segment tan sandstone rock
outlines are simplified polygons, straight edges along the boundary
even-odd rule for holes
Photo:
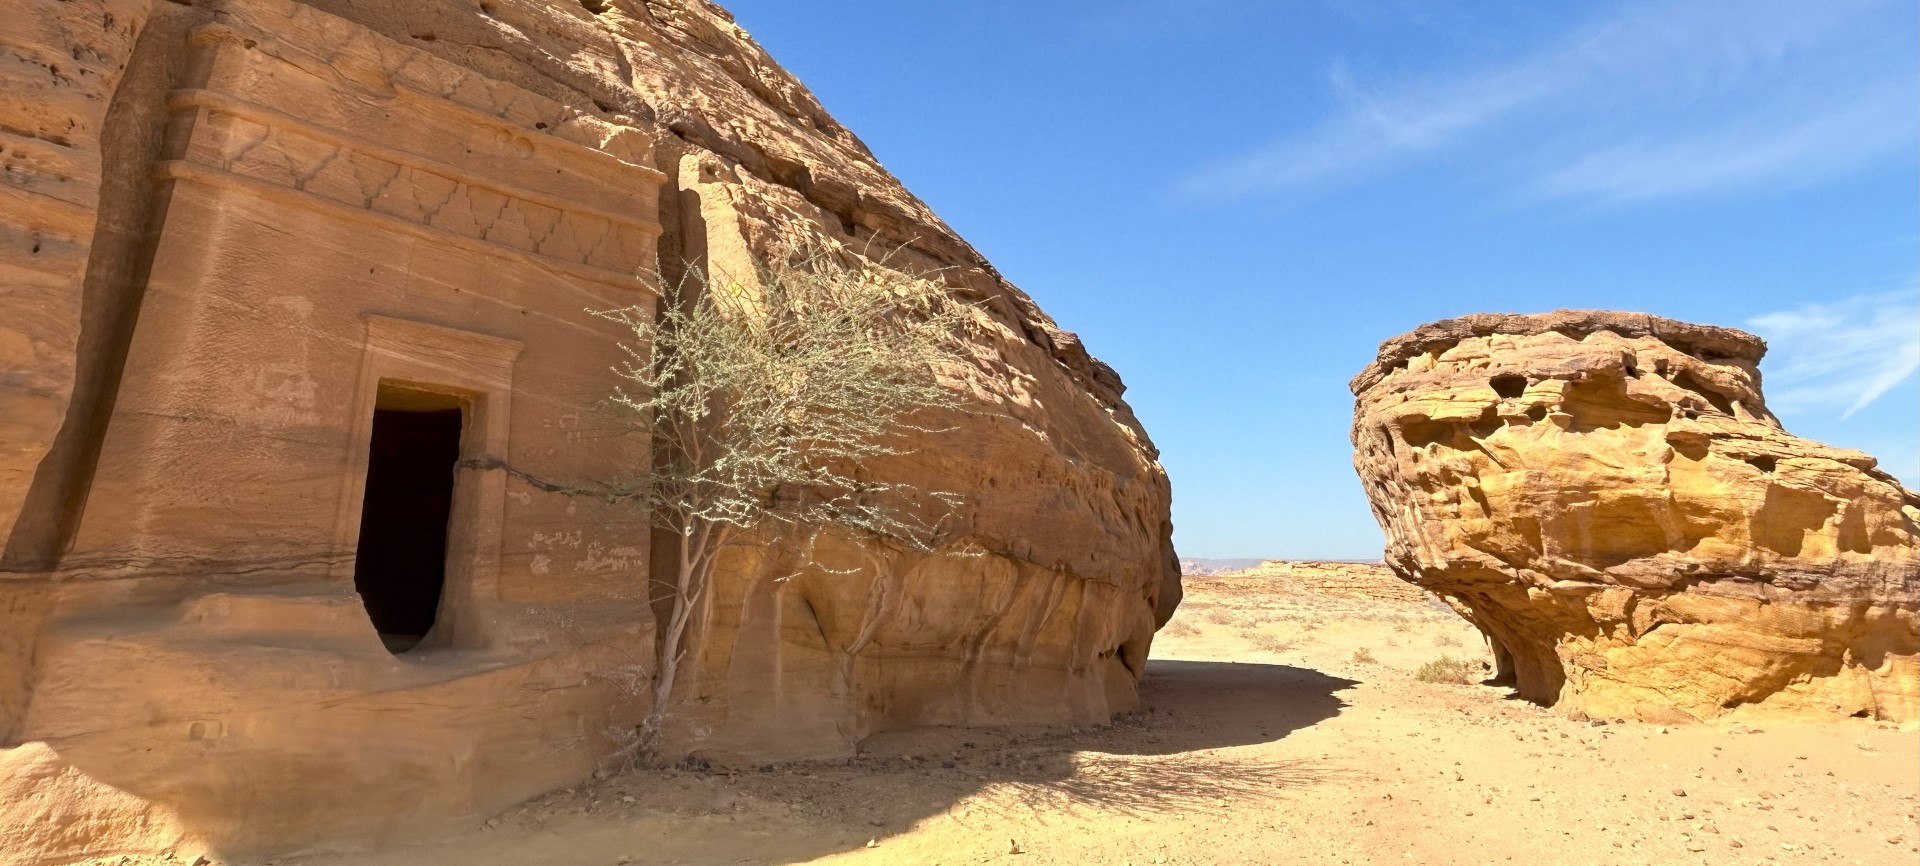
[[[1766,346],[1744,332],[1627,313],[1565,311],[1542,315],[1478,315],[1432,323],[1382,344],[1377,361],[1353,380],[1355,465],[1388,540],[1387,561],[1404,577],[1440,595],[1487,634],[1503,669],[1526,698],[1593,716],[1671,721],[1708,719],[1736,710],[1919,721],[1920,500],[1861,452],[1832,448],[1788,434],[1764,406],[1757,367]]]
[[[974,364],[952,382],[974,398],[953,429],[876,472],[963,497],[954,545],[982,556],[919,556],[840,537],[732,551],[694,632],[669,736],[678,752],[765,759],[846,754],[868,734],[923,724],[1096,723],[1132,706],[1150,639],[1179,598],[1166,477],[1115,376],[950,230],[717,7],[699,0],[304,0],[0,0],[0,409],[0,864],[66,862],[82,855],[201,848],[228,854],[408,838],[580,779],[621,748],[641,713],[657,634],[648,587],[656,548],[644,523],[543,487],[648,465],[645,437],[607,437],[588,407],[611,387],[620,333],[584,310],[653,303],[655,271],[673,280],[692,267],[745,280],[768,258],[807,248],[932,276],[981,306],[969,335]],[[444,578],[420,625],[377,628],[355,581],[374,525],[379,424],[447,420],[445,446]]]

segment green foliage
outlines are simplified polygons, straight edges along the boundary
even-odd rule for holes
[[[951,299],[938,283],[879,267],[850,268],[820,256],[769,270],[752,283],[710,280],[698,271],[664,290],[657,315],[642,307],[598,313],[632,330],[628,361],[616,371],[625,383],[613,394],[613,405],[654,432],[656,463],[619,486],[619,498],[650,513],[665,529],[684,534],[754,529],[771,522],[803,527],[835,524],[924,546],[952,497],[866,476],[861,470],[870,459],[906,454],[912,435],[938,432],[923,425],[935,410],[956,408],[959,396],[936,376],[965,362],[961,340],[973,309]]]
[[[743,537],[810,542],[817,533],[833,527],[920,550],[934,550],[957,497],[878,478],[866,471],[871,460],[906,456],[922,437],[942,431],[929,424],[962,404],[958,388],[942,381],[941,374],[963,375],[969,363],[963,339],[977,310],[952,298],[936,279],[917,277],[856,259],[852,265],[821,255],[772,266],[747,281],[711,280],[698,271],[664,289],[657,310],[642,306],[595,313],[624,325],[633,334],[611,403],[626,425],[650,435],[653,463],[595,489],[613,503],[642,510],[654,524],[676,535],[677,574],[665,593],[671,604],[652,685],[652,704],[630,751],[656,756],[690,622],[704,600],[718,553]],[[847,661],[878,627],[869,621]]]

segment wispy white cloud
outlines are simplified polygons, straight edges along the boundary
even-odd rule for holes
[[[1751,318],[1746,325],[1769,342],[1769,353],[1764,369],[1769,403],[1781,411],[1839,410],[1844,420],[1920,374],[1920,286],[1906,290],[1856,296],[1833,302],[1812,304]]]
[[[1722,189],[1761,186],[1788,188],[1815,184],[1886,153],[1900,151],[1920,133],[1920,118],[1911,89],[1904,85],[1881,85],[1860,93],[1842,96],[1834,105],[1810,111],[1744,118],[1695,135],[1671,139],[1649,138],[1596,150],[1538,178],[1534,190],[1546,196],[1589,196],[1614,203]]]
[[[1636,0],[1528,55],[1468,71],[1448,71],[1369,85],[1344,59],[1333,62],[1326,85],[1340,108],[1324,122],[1198,172],[1181,183],[1182,192],[1208,198],[1232,198],[1338,182],[1444,151],[1466,151],[1481,164],[1519,172],[1513,184],[1533,196],[1578,196],[1620,201],[1822,178],[1911,144],[1920,134],[1912,107],[1920,92],[1911,70],[1911,42],[1886,24],[1902,21],[1900,0],[1700,0],[1678,3]]]

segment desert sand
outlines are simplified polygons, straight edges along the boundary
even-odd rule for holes
[[[454,838],[371,852],[283,858],[280,866],[613,866],[617,864],[1200,864],[1205,863],[1912,864],[1920,848],[1920,736],[1887,723],[1859,719],[1819,724],[1603,725],[1562,717],[1493,686],[1420,682],[1414,672],[1443,655],[1482,669],[1492,661],[1473,627],[1436,603],[1328,595],[1273,576],[1191,577],[1187,601],[1154,646],[1140,710],[1109,727],[1000,730],[935,729],[871,739],[853,761],[627,771],[533,801]]]

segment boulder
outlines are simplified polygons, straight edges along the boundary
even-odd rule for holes
[[[1855,716],[1910,722],[1920,719],[1920,637],[1915,636],[1920,589],[1920,499],[1861,452],[1830,447],[1788,434],[1765,406],[1758,366],[1766,345],[1744,332],[1630,313],[1564,310],[1544,315],[1478,315],[1432,323],[1382,344],[1376,361],[1352,381],[1354,463],[1387,540],[1386,560],[1402,577],[1439,595],[1486,633],[1506,678],[1528,699],[1587,716],[1668,721],[1705,720],[1735,711],[1821,718]]]

